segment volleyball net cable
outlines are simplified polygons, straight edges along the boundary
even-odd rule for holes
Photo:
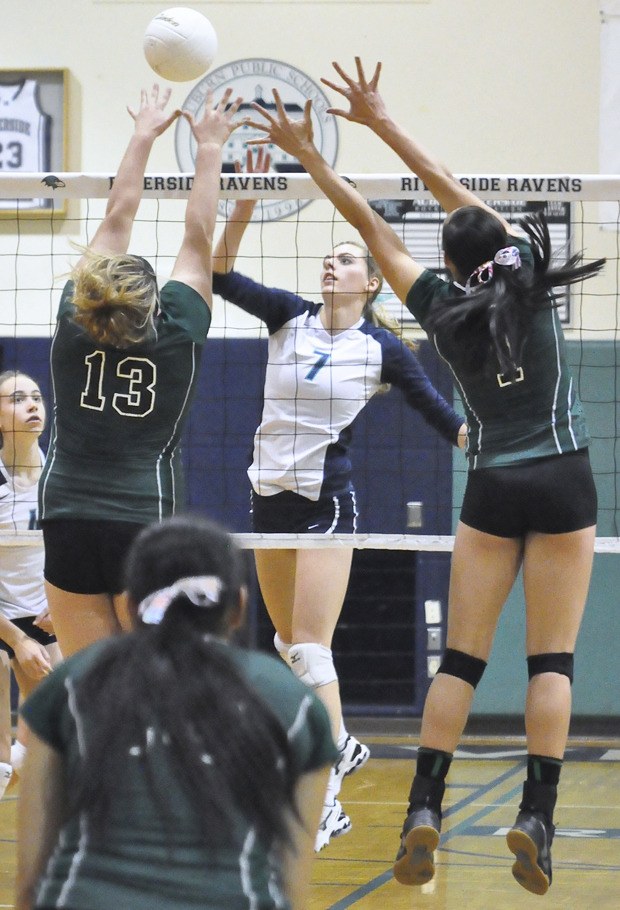
[[[515,226],[527,212],[545,211],[554,249],[560,259],[583,249],[586,262],[605,255],[608,263],[602,275],[572,289],[560,310],[573,373],[592,436],[591,456],[599,497],[598,553],[620,552],[618,516],[618,294],[620,287],[620,178],[613,175],[456,175],[459,179]],[[0,343],[3,355],[2,369],[19,369],[34,375],[43,385],[60,292],[80,247],[87,245],[103,216],[113,174],[5,174],[0,175]],[[353,430],[358,476],[356,487],[362,500],[373,482],[380,487],[363,504],[369,513],[363,533],[352,535],[259,535],[232,528],[242,546],[254,548],[344,546],[414,550],[450,551],[467,469],[462,453],[449,453],[447,481],[445,446],[441,439],[420,451],[418,464],[411,457],[411,442],[406,430],[410,408],[393,405],[382,434],[373,426]],[[236,199],[256,199],[257,205],[237,259],[236,269],[269,286],[286,288],[307,299],[318,299],[318,276],[323,258],[334,243],[357,238],[354,230],[342,220],[307,174],[243,174],[223,173],[218,235]],[[217,482],[229,528],[242,504],[246,514],[249,484],[245,475],[261,405],[264,353],[247,365],[247,345],[265,345],[266,327],[237,309],[216,299],[202,369],[207,377],[213,365],[210,349],[221,351],[221,376],[242,385],[246,368],[256,379],[251,402],[224,380],[209,400],[222,399],[212,426],[206,427],[192,415],[185,445],[194,476],[199,477],[206,458],[220,458],[210,471],[226,470]],[[439,274],[444,274],[441,246],[442,212],[421,182],[411,174],[343,175],[396,231],[416,259]],[[178,250],[193,174],[148,174],[130,248],[154,262],[160,283],[170,274]],[[425,336],[388,287],[384,287],[379,301],[406,336],[422,342]],[[393,521],[372,522],[381,504],[381,474],[386,469],[385,488],[399,487],[400,503]],[[37,533],[0,532],[2,545],[35,544]],[[407,501],[424,498],[425,522],[407,524]],[[399,453],[389,453],[391,467],[384,469],[382,448],[388,438]],[[424,473],[424,497],[410,476]],[[202,501],[193,506],[212,512]]]

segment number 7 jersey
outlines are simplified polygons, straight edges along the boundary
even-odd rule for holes
[[[122,350],[96,343],[73,320],[73,282],[68,282],[63,291],[51,351],[51,368],[54,404],[54,420],[48,455],[39,487],[41,519],[101,519],[148,523],[172,514],[184,501],[179,443],[193,396],[203,346],[210,324],[210,310],[201,296],[189,286],[171,280],[162,287],[156,341]]]

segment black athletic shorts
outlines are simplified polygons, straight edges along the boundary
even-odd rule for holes
[[[535,459],[516,465],[479,469],[469,472],[460,518],[464,524],[489,534],[509,538],[522,537],[529,532],[555,534],[571,532],[595,525],[597,518],[597,496],[587,448],[572,453]]]
[[[270,496],[261,496],[252,491],[251,498],[252,531],[259,533],[313,533],[320,534],[343,533],[355,533],[357,528],[357,514],[355,494],[352,490],[335,496],[326,496],[314,502],[291,491],[286,491]]]
[[[45,555],[44,576],[47,581],[64,591],[81,594],[120,594],[124,589],[124,568],[126,556],[134,539],[142,528],[142,524],[110,520],[85,520],[79,519],[57,520],[42,521]]]
[[[56,636],[47,632],[35,625],[36,616],[20,617],[10,620],[12,624],[24,632],[30,638],[43,645],[47,645],[57,642]],[[5,651],[12,660],[15,656],[15,652],[6,642],[0,639],[0,650]]]

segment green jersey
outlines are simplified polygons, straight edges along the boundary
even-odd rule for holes
[[[200,910],[285,910],[290,906],[282,892],[278,862],[239,813],[232,838],[223,839],[217,850],[208,850],[201,835],[196,806],[175,775],[163,737],[153,736],[148,747],[156,750],[154,764],[159,800],[165,800],[166,817],[147,784],[137,745],[128,751],[125,774],[118,782],[104,838],[91,841],[86,817],[71,817],[64,825],[41,880],[35,907],[67,907],[73,910]],[[231,654],[250,686],[264,698],[287,732],[295,766],[301,775],[332,764],[338,758],[326,710],[313,691],[300,682],[278,658],[221,644],[231,649]],[[97,643],[69,658],[43,681],[22,708],[23,717],[38,737],[62,754],[68,787],[75,778],[81,750],[90,737],[89,712],[79,713],[73,694],[76,683],[105,647],[114,647],[114,639]]]
[[[459,360],[458,351],[452,350],[448,353],[440,338],[435,335],[431,339],[440,356],[448,363],[466,410],[468,429],[468,456],[469,470],[521,463],[532,459],[571,452],[587,447],[590,439],[581,406],[567,362],[565,341],[557,310],[550,307],[533,315],[523,350],[522,359],[516,380],[508,381],[499,373],[491,377],[487,371],[467,369]],[[459,288],[426,269],[408,292],[406,304],[423,328],[432,305],[437,301],[458,296]],[[533,259],[529,241],[511,236],[510,241],[519,248],[523,268],[533,268]]]
[[[210,324],[210,310],[201,296],[188,285],[170,280],[161,289],[160,312],[156,319],[156,340],[123,350],[95,343],[73,320],[73,282],[68,282],[63,291],[51,351],[51,368],[54,403],[54,423],[46,462],[39,486],[41,519],[103,519],[147,523],[172,514],[183,498],[179,442],[193,396],[202,350]]]

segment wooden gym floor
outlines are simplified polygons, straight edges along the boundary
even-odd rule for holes
[[[563,770],[556,819],[557,829],[553,849],[554,881],[547,895],[539,898],[523,890],[511,877],[512,856],[505,845],[505,834],[515,817],[524,775],[525,744],[521,738],[465,737],[450,771],[445,806],[444,827],[436,858],[437,872],[434,881],[421,888],[402,887],[390,875],[412,775],[416,738],[402,735],[369,735],[352,728],[372,748],[371,758],[365,767],[345,781],[340,798],[353,823],[352,832],[333,841],[316,859],[309,910],[462,910],[527,910],[536,906],[550,910],[620,910],[620,739],[571,738]],[[0,802],[0,908],[11,908],[15,867],[15,812],[17,797],[15,790]]]
[[[333,841],[318,855],[313,876],[314,886],[309,910],[411,910],[415,908],[434,910],[524,910],[536,906],[550,910],[620,910],[620,738],[601,740],[571,738],[565,759],[556,814],[557,829],[552,852],[554,878],[549,892],[543,897],[530,894],[518,885],[510,873],[514,858],[505,845],[505,833],[514,820],[521,795],[526,753],[524,739],[466,737],[451,767],[446,794],[443,831],[436,857],[436,876],[432,882],[418,889],[397,884],[391,873],[412,777],[416,738],[399,736],[366,736],[354,730],[371,748],[371,758],[365,767],[345,780],[340,798],[353,823],[351,832]]]

